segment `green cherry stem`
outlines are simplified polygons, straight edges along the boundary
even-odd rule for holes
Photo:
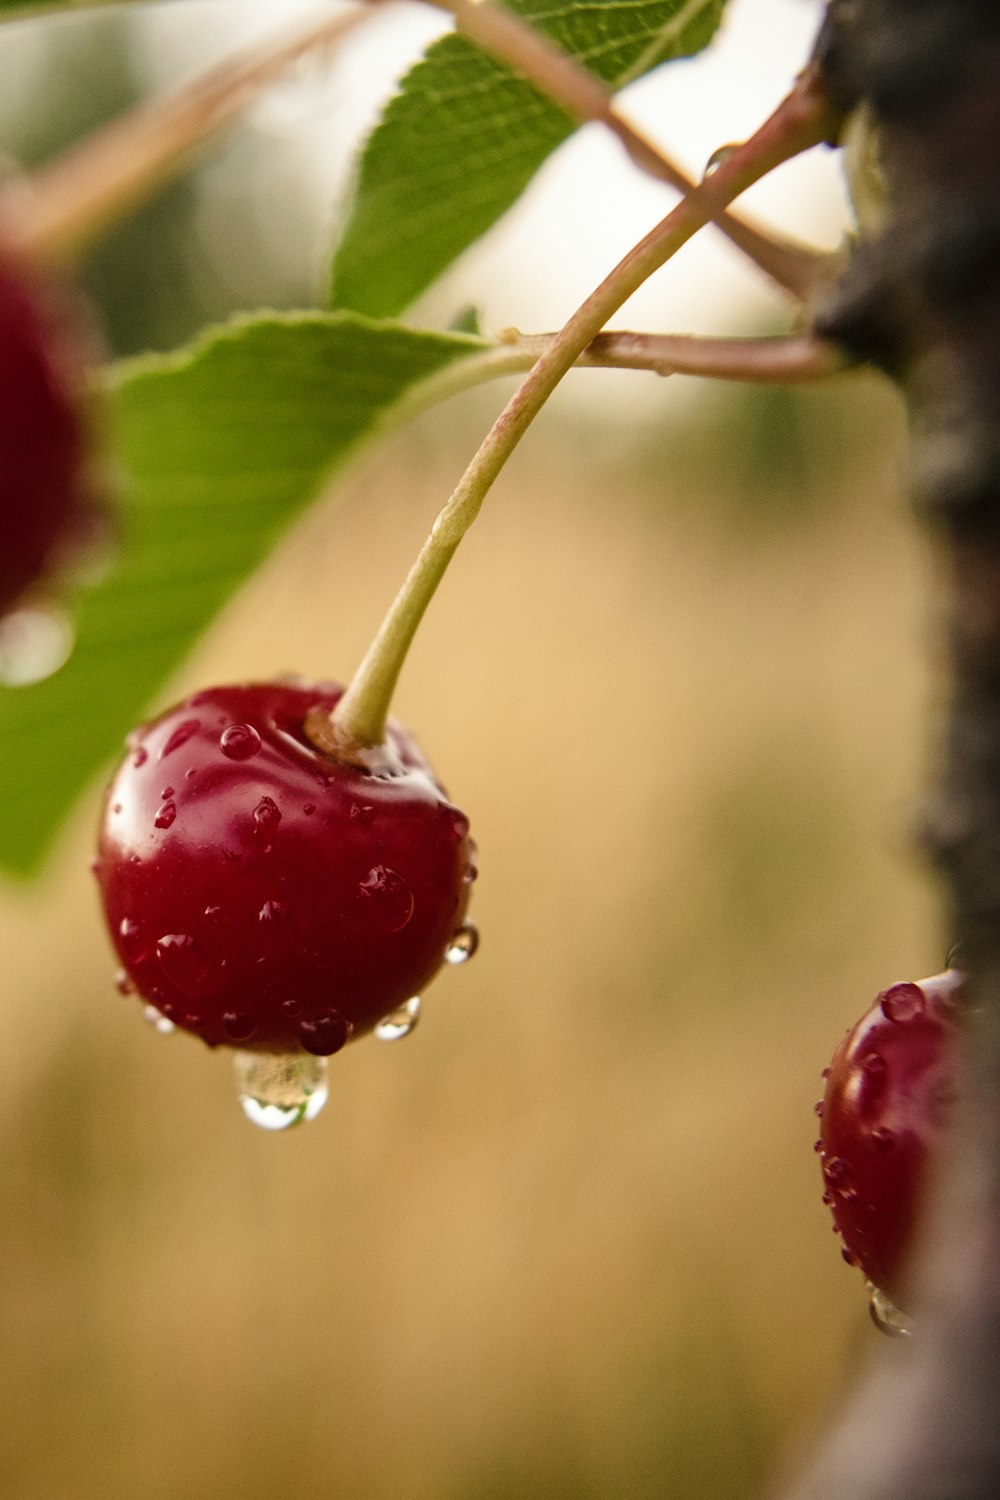
[[[737,196],[784,161],[832,137],[834,115],[813,71],[807,68],[791,92],[752,137],[737,148],[630,251],[578,309],[543,352],[491,428],[442,511],[370,647],[329,721],[331,734],[324,747],[347,756],[379,748],[384,742],[387,715],[398,677],[420,621],[462,537],[474,521],[493,482],[549,396],[615,311],[698,230],[715,218]]]

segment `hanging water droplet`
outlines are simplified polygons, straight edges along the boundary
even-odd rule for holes
[[[913,1323],[909,1316],[900,1310],[883,1291],[868,1283],[870,1296],[869,1310],[872,1320],[881,1331],[891,1337],[900,1338],[912,1337],[913,1331]]]
[[[131,996],[136,992],[134,984],[124,968],[119,968],[116,972],[114,981],[116,988],[121,995],[126,996]]]
[[[174,1032],[176,1028],[174,1023],[152,1004],[146,1004],[143,1009],[144,1018],[160,1035],[168,1035]]]
[[[377,1039],[385,1041],[394,1041],[408,1036],[416,1026],[420,1016],[421,1004],[419,997],[413,997],[404,1004],[383,1018],[374,1029],[374,1034]]]
[[[742,143],[728,143],[716,149],[709,157],[703,173],[704,178],[710,177],[740,149]]]
[[[239,1100],[245,1115],[255,1125],[265,1130],[280,1131],[316,1117],[324,1107],[328,1097],[326,1058],[305,1053],[285,1054],[256,1053],[240,1050],[235,1053],[234,1064]]]
[[[196,719],[190,719],[182,722],[171,734],[164,745],[160,753],[159,760],[163,759],[182,747],[201,727],[200,720]]]
[[[861,1065],[863,1070],[867,1075],[877,1077],[886,1074],[887,1065],[884,1057],[879,1052],[871,1052],[864,1058]]]
[[[454,934],[445,953],[445,961],[452,965],[460,965],[466,962],[474,956],[478,949],[480,938],[477,927],[471,923],[466,923]]]
[[[240,723],[230,725],[221,734],[219,742],[223,754],[233,761],[242,761],[252,758],[260,751],[262,744],[260,734],[252,725]]]
[[[31,606],[13,610],[0,619],[0,684],[13,688],[27,686],[40,682],[53,675],[68,659],[74,645],[74,632],[70,617],[62,611],[52,607]]]
[[[134,768],[140,768],[144,765],[148,758],[148,751],[141,745],[135,748],[132,758],[132,764]]]

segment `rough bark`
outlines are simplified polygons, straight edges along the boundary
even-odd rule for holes
[[[883,368],[898,383],[909,413],[914,501],[938,548],[947,595],[948,718],[925,822],[927,846],[941,874],[949,923],[969,979],[973,1026],[965,1064],[965,1106],[953,1156],[940,1172],[925,1229],[915,1338],[883,1348],[814,1463],[787,1492],[790,1500],[996,1500],[1000,1495],[1000,0],[830,0],[815,54],[829,91],[845,113],[864,106],[877,132],[888,216],[882,233],[862,245],[816,315],[816,329]]]

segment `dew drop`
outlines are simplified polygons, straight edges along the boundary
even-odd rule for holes
[[[209,905],[204,908],[204,915],[206,918],[213,919],[221,912],[221,906],[217,905]]]
[[[445,962],[455,966],[463,964],[473,957],[478,950],[480,939],[477,927],[471,923],[465,923],[453,936],[445,952]]]
[[[305,816],[312,816],[316,810],[316,803],[306,803],[303,808],[303,812]]]
[[[845,1161],[841,1158],[835,1156],[828,1159],[823,1166],[823,1173],[828,1183],[836,1187],[846,1186],[850,1173],[850,1169]]]
[[[132,758],[132,766],[137,769],[142,767],[148,759],[148,751],[142,746],[138,746],[134,751]]]
[[[113,804],[112,809],[112,813],[117,816],[121,814],[122,810],[122,804],[120,801]]]
[[[375,820],[376,810],[373,804],[352,803],[350,810],[350,815],[351,819],[366,824],[370,823]],[[326,784],[330,784],[328,780]]]
[[[377,1039],[385,1041],[394,1041],[408,1036],[417,1025],[421,1011],[420,997],[413,997],[381,1020],[374,1029],[374,1034]]]
[[[889,1020],[899,1024],[906,1024],[918,1018],[924,1011],[925,997],[919,986],[911,982],[906,982],[891,986],[880,994],[879,998],[882,1012]]]
[[[366,878],[359,886],[359,894],[366,916],[384,933],[395,933],[405,927],[412,917],[414,906],[413,893],[404,878],[395,870],[381,864],[373,867]]]
[[[824,1113],[824,1101],[817,1101],[814,1107],[814,1112],[818,1117],[822,1117]]]
[[[241,723],[231,725],[222,732],[219,742],[223,754],[233,761],[242,761],[250,759],[260,751],[262,744],[260,734],[252,725]]]
[[[164,745],[160,753],[159,759],[162,760],[183,746],[201,727],[200,719],[190,719],[182,722],[171,734]]]
[[[285,915],[285,908],[281,902],[274,900],[269,900],[264,902],[259,911],[258,916],[260,922],[267,924],[281,921]]]
[[[895,1130],[885,1126],[875,1126],[871,1132],[871,1141],[878,1149],[883,1150],[890,1148],[895,1144],[897,1137]]]
[[[852,1267],[856,1267],[860,1264],[857,1257],[852,1251],[845,1247],[842,1251],[842,1256],[847,1265]]]
[[[168,785],[161,791],[161,800],[166,801],[172,798],[175,794],[175,790],[172,785]]]
[[[177,813],[176,804],[170,800],[162,804],[158,811],[154,820],[154,827],[161,829],[169,829],[175,821]]]
[[[197,767],[191,766],[185,772],[185,780],[192,780],[197,774]]]
[[[124,968],[119,968],[115,974],[114,982],[117,990],[122,996],[129,996],[136,993],[136,988],[130,977]]]
[[[156,950],[161,971],[169,982],[193,998],[203,998],[212,993],[216,986],[214,972],[201,953],[193,937],[188,934],[167,934],[158,939]]]
[[[467,817],[460,812],[452,812],[450,819],[450,830],[456,843],[461,841],[468,834],[470,825]]]
[[[234,1065],[239,1101],[248,1120],[260,1128],[271,1131],[280,1131],[313,1119],[321,1112],[328,1098],[325,1058],[307,1053],[279,1054],[256,1053],[239,1050],[234,1055]]]
[[[251,1037],[255,1029],[253,1018],[247,1013],[230,1011],[225,1013],[222,1018],[223,1029],[230,1038],[237,1041],[247,1040]]]
[[[869,1310],[872,1320],[881,1332],[896,1338],[907,1338],[913,1335],[913,1324],[909,1316],[896,1307],[891,1300],[883,1291],[868,1283],[870,1296]]]
[[[704,178],[710,177],[738,151],[742,143],[728,143],[716,149],[709,157],[703,173]]]
[[[872,1052],[864,1058],[861,1065],[864,1072],[870,1076],[879,1077],[885,1074],[887,1066],[884,1056],[877,1052]]]
[[[282,1002],[281,1007],[284,1013],[292,1017],[300,1015],[303,1009],[302,1002],[294,998],[288,998]]]
[[[822,1195],[822,1203],[828,1207],[832,1207],[836,1201],[836,1197],[834,1193],[826,1189]]]
[[[12,688],[28,686],[40,682],[53,675],[63,665],[71,654],[74,642],[74,630],[70,618],[64,611],[49,607],[32,606],[12,610],[0,619],[0,684]]]
[[[102,868],[102,863],[100,859],[96,857],[90,860],[89,865],[90,873],[96,877],[100,876]]]
[[[825,1081],[829,1079],[833,1070],[829,1067],[825,1067],[821,1072],[821,1078]]]
[[[823,1154],[824,1150],[824,1145],[822,1139],[818,1139],[814,1142],[813,1149],[816,1154]]]
[[[353,1030],[353,1024],[334,1009],[321,1014],[310,1020],[304,1020],[299,1024],[298,1033],[302,1045],[309,1053],[320,1056],[329,1056],[339,1051],[349,1040]]]
[[[281,813],[275,802],[269,796],[263,796],[255,807],[253,815],[256,833],[261,837],[270,838],[274,834],[281,819]]]
[[[143,1009],[143,1017],[160,1035],[169,1035],[176,1030],[175,1024],[156,1007],[150,1004],[146,1004]]]
[[[144,946],[139,925],[133,919],[123,918],[119,925],[119,935],[121,947],[127,957],[134,961],[142,957]]]

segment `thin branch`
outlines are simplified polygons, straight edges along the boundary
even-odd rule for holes
[[[611,91],[589,71],[519,16],[486,0],[426,0],[430,4],[453,15],[459,30],[482,48],[511,65],[576,120],[598,122],[615,135],[635,164],[643,171],[686,195],[696,185],[670,158],[617,111]],[[713,222],[757,267],[804,305],[832,278],[840,264],[840,256],[817,251],[773,235],[729,212],[720,211]]]
[[[578,366],[650,371],[662,376],[682,374],[733,381],[780,384],[803,383],[825,379],[853,368],[857,362],[837,345],[805,333],[759,338],[721,338],[691,335],[634,333],[629,331],[609,331],[598,334],[576,362]],[[518,336],[511,346],[537,358],[551,345],[555,335]]]
[[[309,730],[321,747],[336,755],[351,757],[382,744],[388,707],[403,661],[430,600],[464,534],[473,523],[492,484],[552,392],[617,309],[691,237],[752,184],[785,161],[825,139],[833,125],[833,114],[813,72],[807,69],[793,90],[749,141],[739,147],[632,250],[583,303],[541,355],[493,425],[434,524],[431,533],[325,730],[314,724]]]
[[[361,7],[268,41],[209,69],[185,87],[124,113],[28,179],[18,180],[0,196],[4,244],[31,257],[61,258],[73,255],[185,165],[195,149],[252,104],[262,91],[305,54],[331,47],[367,17],[369,13]]]

